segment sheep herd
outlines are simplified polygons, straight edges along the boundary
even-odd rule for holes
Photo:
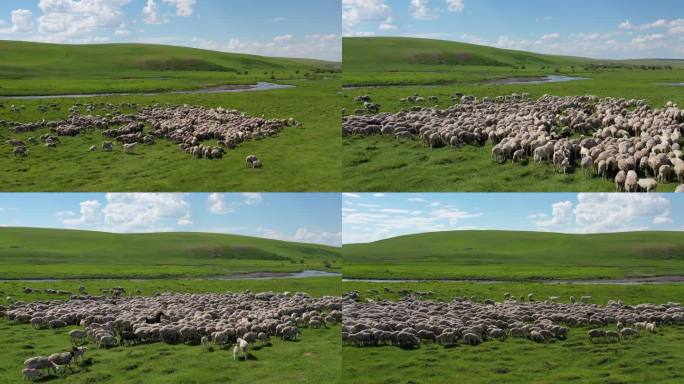
[[[639,335],[640,331],[655,332],[657,327],[669,325],[684,325],[684,309],[679,303],[626,305],[619,301],[611,301],[606,305],[589,304],[590,297],[584,297],[577,301],[573,296],[567,304],[559,303],[556,296],[543,301],[535,301],[530,294],[528,301],[516,299],[506,294],[506,300],[498,302],[488,299],[481,302],[463,297],[447,302],[424,301],[408,296],[399,301],[356,301],[345,305],[343,311],[342,339],[344,344],[360,347],[381,346],[395,346],[408,349],[419,348],[422,343],[437,343],[449,348],[459,343],[477,345],[490,340],[505,341],[508,337],[526,339],[539,343],[551,342],[566,339],[571,327],[589,327],[588,336],[590,341],[618,341]]]
[[[74,358],[86,352],[78,346],[87,342],[93,347],[102,348],[161,342],[172,344],[209,345],[222,347],[234,344],[233,357],[246,357],[251,344],[258,342],[267,343],[272,336],[291,341],[300,337],[302,327],[320,328],[339,323],[342,319],[343,298],[330,296],[314,298],[305,293],[285,293],[262,292],[254,294],[246,291],[242,293],[207,294],[186,294],[158,293],[153,296],[130,296],[126,297],[106,296],[74,295],[68,300],[36,301],[28,303],[17,301],[0,311],[0,316],[5,315],[10,322],[28,324],[37,329],[58,329],[69,326],[81,326],[65,335],[73,346],[71,350],[60,352],[60,357],[48,356],[35,356],[25,361],[24,372],[25,378],[33,380],[58,369],[65,370]]]
[[[606,98],[602,99],[592,95],[560,97],[545,95],[537,100],[530,99],[528,94],[515,94],[506,96],[479,99],[465,94],[459,98],[460,102],[446,109],[428,108],[413,106],[410,110],[391,113],[352,115],[343,116],[342,132],[345,136],[389,135],[400,141],[418,139],[425,145],[434,148],[448,146],[455,149],[467,145],[482,147],[489,141],[492,145],[491,160],[497,163],[524,163],[528,161],[552,163],[559,173],[569,173],[578,168],[588,177],[596,176],[614,181],[617,191],[652,191],[659,183],[684,182],[684,158],[681,147],[684,130],[684,111],[670,101],[662,108],[652,108],[642,100]],[[363,96],[364,103],[369,103],[370,98]],[[684,186],[679,186],[677,191],[684,191]]]
[[[209,108],[197,106],[168,106],[154,105],[139,109],[137,105],[126,104],[122,106],[87,104],[86,109],[71,107],[69,116],[65,120],[26,122],[24,123],[0,120],[0,127],[7,126],[12,133],[21,134],[47,128],[49,132],[40,136],[40,140],[46,147],[53,148],[61,143],[60,137],[70,137],[94,130],[99,130],[104,140],[99,147],[104,152],[112,152],[117,144],[121,145],[123,152],[132,152],[137,145],[152,145],[159,139],[168,139],[178,144],[180,149],[196,158],[217,159],[222,158],[226,151],[247,140],[257,140],[276,135],[287,126],[301,126],[301,122],[294,119],[270,119],[249,116],[240,111],[222,108]],[[31,136],[26,141],[18,139],[10,139],[5,142],[12,147],[15,156],[24,157],[28,156],[30,147],[40,144],[38,138]],[[103,115],[89,114],[97,108],[102,108]],[[91,152],[99,150],[97,145],[92,145],[87,150]],[[135,113],[123,113],[122,108],[134,109]],[[214,140],[216,144],[210,145],[205,143],[209,140]],[[259,161],[254,168],[262,166]]]

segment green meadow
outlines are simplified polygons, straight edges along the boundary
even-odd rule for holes
[[[672,60],[636,60],[614,61],[537,54],[448,41],[410,38],[377,38],[344,38],[343,106],[349,114],[362,107],[353,101],[357,95],[368,95],[381,106],[381,112],[396,112],[413,106],[398,100],[417,93],[422,96],[438,96],[439,102],[435,104],[442,109],[451,105],[450,96],[457,92],[483,97],[526,92],[534,99],[546,94],[564,96],[592,94],[601,97],[632,98],[643,99],[656,108],[669,101],[684,104],[684,87],[663,85],[684,80],[684,62]],[[551,165],[527,163],[498,165],[490,160],[491,142],[481,148],[465,147],[457,150],[424,148],[419,142],[399,143],[392,137],[349,137],[343,139],[343,185],[345,190],[362,191],[557,191],[614,191],[614,183],[596,177],[585,178],[580,171],[564,175],[556,173]],[[588,78],[584,80],[539,84],[491,84],[496,79],[535,77],[548,75],[558,75]],[[677,185],[671,183],[658,186],[658,192],[672,192]]]
[[[73,104],[102,103],[136,103],[140,107],[151,105],[196,105],[237,109],[250,115],[268,118],[294,118],[302,123],[302,127],[287,127],[276,137],[244,142],[218,160],[194,159],[168,140],[160,140],[152,146],[139,146],[129,155],[118,150],[112,153],[88,152],[90,145],[100,145],[104,138],[96,131],[63,139],[58,147],[30,146],[28,158],[18,158],[13,155],[11,146],[4,142],[9,139],[25,139],[47,133],[47,129],[21,134],[11,133],[8,126],[0,126],[0,181],[5,191],[191,191],[221,190],[226,191],[334,191],[340,189],[339,89],[341,82],[339,64],[312,60],[284,59],[225,53],[179,47],[138,44],[66,45],[14,42],[0,42],[3,54],[0,63],[0,120],[25,122],[66,118]],[[251,84],[266,82],[296,86],[292,88],[228,93],[163,94],[167,92],[200,89],[222,85]],[[142,93],[138,94],[78,98],[12,99],[11,96],[116,93]],[[250,154],[257,155],[264,165],[262,169],[246,169],[243,159]],[[107,111],[97,108],[90,113],[104,115]],[[135,113],[131,108],[121,108],[123,113]],[[11,105],[24,108],[11,113]],[[159,95],[143,95],[147,92],[163,92]],[[49,107],[46,112],[39,110],[40,106]],[[58,102],[58,108],[48,106]]]
[[[550,384],[571,382],[582,383],[678,383],[684,380],[684,370],[680,363],[684,353],[680,346],[684,341],[684,326],[662,326],[656,333],[616,343],[593,343],[588,340],[585,327],[571,328],[567,339],[541,344],[522,339],[510,338],[504,341],[489,341],[475,347],[460,344],[449,349],[436,344],[423,343],[419,349],[409,350],[388,346],[361,348],[346,345],[342,347],[343,368],[342,381],[350,383],[518,383]],[[403,289],[433,292],[427,300],[450,301],[455,297],[468,297],[481,301],[487,298],[502,301],[506,291],[517,297],[532,293],[537,301],[552,296],[559,296],[559,302],[568,303],[570,296],[591,295],[593,303],[606,304],[608,300],[622,300],[627,304],[680,302],[684,297],[684,284],[622,285],[550,284],[526,282],[492,283],[452,282],[433,282],[379,283],[378,282],[343,282],[343,291],[358,290],[362,300],[397,300],[402,297],[395,292]],[[392,289],[391,293],[384,292],[385,287]]]
[[[231,349],[208,349],[200,346],[176,345],[157,343],[107,349],[98,349],[90,345],[85,359],[74,366],[74,371],[57,379],[54,375],[39,382],[77,383],[81,384],[102,383],[272,383],[293,382],[304,383],[335,382],[340,376],[341,367],[339,325],[324,329],[304,329],[300,341],[288,342],[272,338],[271,345],[255,346],[248,361],[233,361]],[[23,285],[43,289],[47,288],[77,291],[80,284],[96,295],[100,288],[124,287],[129,292],[150,295],[156,292],[200,293],[250,290],[254,292],[267,291],[301,291],[317,296],[340,294],[339,278],[321,278],[226,281],[169,279],[147,281],[121,280],[80,280],[52,282],[0,282],[0,288],[3,292],[0,304],[5,304],[5,296],[10,294],[17,299],[27,301],[55,299],[66,299],[60,296],[22,292]],[[37,355],[46,355],[71,348],[68,333],[73,327],[56,330],[37,330],[26,324],[13,324],[4,318],[0,320],[0,337],[4,346],[0,352],[0,383],[13,384],[22,381],[21,370],[25,359]]]

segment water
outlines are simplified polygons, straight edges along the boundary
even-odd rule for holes
[[[286,278],[291,278],[296,279],[300,278],[323,277],[332,277],[334,276],[341,277],[341,273],[313,270],[304,270],[299,272],[264,272],[242,273],[230,275],[222,275],[202,277],[176,278],[127,278],[123,277],[101,278],[65,278],[61,279],[57,278],[33,279],[0,279],[0,282],[58,282],[84,280],[103,280],[101,281],[114,280],[145,281],[170,280],[260,280],[264,280]]]
[[[292,85],[279,84],[264,82],[259,82],[252,85],[225,85],[200,89],[190,90],[168,91],[145,93],[105,93],[83,94],[42,95],[18,96],[1,96],[0,100],[5,99],[40,99],[63,98],[80,98],[106,96],[151,96],[171,94],[205,94],[224,93],[245,92],[292,88],[296,86]]]
[[[640,277],[628,278],[606,279],[585,279],[563,280],[559,279],[543,280],[500,280],[468,279],[366,279],[342,278],[342,282],[359,282],[382,283],[403,283],[426,282],[452,282],[484,284],[511,283],[523,283],[564,284],[578,284],[589,285],[593,284],[600,285],[629,285],[652,284],[684,283],[684,276],[660,276],[656,277]]]
[[[590,80],[590,78],[582,77],[578,77],[558,75],[546,75],[548,76],[536,77],[514,77],[501,79],[497,79],[489,81],[488,84],[506,85],[519,84],[539,84],[548,83],[565,82],[581,80]]]

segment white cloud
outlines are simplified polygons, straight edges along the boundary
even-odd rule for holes
[[[183,194],[163,193],[106,193],[104,208],[98,200],[87,200],[80,203],[80,214],[70,211],[57,212],[56,216],[65,226],[114,232],[150,232],[173,231],[175,226],[184,226],[193,224],[190,207]]]
[[[297,229],[294,234],[286,234],[280,231],[267,228],[258,228],[257,232],[260,237],[268,238],[278,240],[311,243],[335,246],[340,246],[342,239],[342,232],[330,232],[318,230],[310,230],[303,227]]]
[[[226,214],[230,213],[234,211],[233,207],[225,201],[224,195],[220,193],[212,193],[208,195],[207,202],[210,212],[216,214]]]
[[[341,246],[342,236],[342,232],[336,232],[336,233],[324,231],[313,230],[309,230],[306,228],[299,228],[295,233],[292,239],[298,242],[313,243],[330,245],[335,246]]]
[[[383,197],[386,195],[383,193],[374,193],[373,196],[376,197]]]
[[[558,33],[551,33],[549,34],[544,34],[541,38],[542,40],[546,40],[548,41],[553,40],[557,40],[560,38],[560,34]]]
[[[286,20],[286,18],[284,17],[278,17],[270,19],[275,22],[281,22]]]
[[[4,20],[0,19],[0,27],[5,25],[6,23]]]
[[[354,198],[360,198],[360,195],[355,193],[342,193],[343,197]]]
[[[433,20],[437,18],[437,15],[430,9],[428,0],[410,0],[410,8],[411,16],[416,19],[421,20]]]
[[[452,12],[461,12],[465,9],[464,0],[446,0],[447,5],[447,9]]]
[[[103,210],[104,216],[104,226],[108,231],[117,232],[148,232],[170,230],[169,225],[187,225],[193,223],[190,219],[190,205],[184,198],[184,194],[162,193],[107,193],[105,197],[108,202]]]
[[[334,34],[309,34],[299,38],[291,34],[275,36],[269,41],[245,40],[237,38],[230,38],[227,42],[223,43],[218,41],[196,38],[189,40],[193,45],[200,48],[221,51],[283,57],[292,57],[297,58],[306,57],[337,61],[341,60],[341,36]]]
[[[13,32],[29,32],[33,30],[33,13],[29,10],[22,9],[18,9],[11,12],[12,27],[11,28]]]
[[[665,215],[661,216],[658,216],[654,217],[653,222],[653,224],[667,224],[672,223],[672,219],[669,216],[669,210]]]
[[[257,205],[261,203],[263,199],[263,198],[261,193],[242,193],[245,198],[244,203],[247,205]]]
[[[408,198],[407,200],[410,202],[424,202],[426,201],[422,198],[416,197],[418,198]]]
[[[142,10],[143,21],[147,24],[162,24],[168,22],[168,19],[162,16],[161,12],[155,0],[147,0],[146,4]]]
[[[380,25],[378,27],[379,30],[388,31],[397,29],[397,27],[395,24],[389,23],[380,23]]]
[[[70,226],[77,226],[87,224],[93,225],[99,223],[102,217],[101,204],[98,200],[88,200],[80,203],[80,216],[76,218],[68,218],[64,217],[62,220],[65,225]],[[73,216],[76,215],[72,212],[67,212],[65,216]],[[58,217],[60,216],[58,213]]]
[[[568,224],[572,222],[572,210],[573,206],[572,202],[568,201],[563,201],[552,204],[552,215],[551,219],[547,220],[540,220],[535,222],[536,225],[544,227],[556,225],[563,225]]]
[[[396,29],[396,27],[392,22],[392,12],[390,7],[386,4],[384,0],[342,0],[342,31],[345,36],[349,36],[370,35],[374,32],[361,32],[353,28],[361,24],[372,24],[377,25],[377,29],[390,30]]]
[[[459,229],[472,226],[457,225],[461,220],[480,217],[481,213],[464,211],[455,207],[448,206],[437,208],[432,208],[427,211],[388,207],[370,207],[364,210],[352,209],[342,209],[343,233],[343,243],[368,242],[409,233],[428,232]],[[353,206],[362,206],[360,203]]]
[[[191,16],[194,10],[193,8],[197,0],[162,0],[164,3],[172,5],[176,8],[176,15],[183,17]]]
[[[63,42],[67,41],[78,42],[94,41],[103,37],[93,35],[98,31],[104,29],[112,29],[120,27],[124,22],[123,7],[132,1],[129,0],[40,0],[38,6],[41,11],[41,16],[37,18],[40,35],[36,39],[53,42]]]
[[[293,38],[294,38],[292,34],[287,34],[283,35],[275,36],[273,39],[274,42],[287,42],[293,40]]]

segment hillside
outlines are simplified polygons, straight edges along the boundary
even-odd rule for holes
[[[215,85],[253,83],[257,81],[268,81],[306,78],[316,73],[339,72],[339,64],[320,60],[279,58],[221,52],[176,46],[145,44],[103,44],[73,45],[9,41],[0,41],[0,95],[19,95],[56,94],[74,92],[92,93],[101,92],[134,92],[189,89]]]
[[[345,277],[433,277],[499,279],[558,278],[596,278],[659,275],[684,275],[684,237],[681,232],[636,232],[586,235],[536,232],[498,231],[453,231],[417,234],[392,238],[370,243],[344,245],[343,252]],[[424,273],[419,273],[413,266],[424,266]]]
[[[344,70],[360,71],[397,70],[410,68],[416,70],[422,67],[435,69],[436,68],[460,65],[475,66],[566,65],[582,65],[588,63],[591,59],[563,56],[545,55],[522,51],[504,49],[452,41],[402,37],[356,37],[343,39]]]
[[[339,249],[321,245],[290,242],[244,236],[206,233],[170,233],[124,234],[74,230],[0,227],[0,278],[73,277],[162,277],[199,276],[228,274],[238,272],[269,271],[296,271],[304,269],[326,269],[325,262],[329,262],[332,269],[340,265]]]
[[[321,68],[334,64],[323,61],[304,59],[275,58],[252,55],[222,52],[175,46],[144,44],[100,44],[72,45],[9,41],[0,41],[0,49],[3,53],[0,63],[0,76],[9,76],[13,73],[25,75],[70,73],[89,74],[134,71],[207,71],[230,72],[255,70],[274,71]]]

